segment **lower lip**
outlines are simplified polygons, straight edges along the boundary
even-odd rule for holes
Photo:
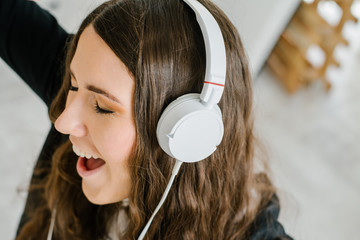
[[[79,157],[77,163],[76,167],[77,169],[78,174],[83,178],[92,176],[93,175],[100,171],[104,166],[105,164],[97,168],[92,170],[88,170],[85,165],[85,158],[81,157]]]

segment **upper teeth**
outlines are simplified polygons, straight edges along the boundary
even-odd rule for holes
[[[83,152],[80,150],[74,145],[73,146],[73,150],[75,154],[81,157],[84,157],[88,159],[91,158],[97,159],[98,157],[99,156],[88,154],[90,153]]]

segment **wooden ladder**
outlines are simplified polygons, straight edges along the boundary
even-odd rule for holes
[[[354,0],[333,0],[342,10],[342,15],[339,23],[335,26],[330,25],[324,18],[319,15],[318,10],[318,5],[322,0],[315,0],[311,3],[302,2],[286,29],[282,34],[267,61],[268,65],[289,93],[294,93],[302,87],[311,84],[312,82],[320,80],[324,83],[326,90],[330,89],[331,85],[326,76],[326,71],[329,65],[341,66],[334,57],[334,50],[338,44],[343,44],[348,45],[347,40],[343,37],[342,32],[344,25],[347,21],[359,21],[350,12]],[[307,58],[307,54],[309,47],[315,45],[321,48],[325,55],[324,63],[320,66],[314,66]]]

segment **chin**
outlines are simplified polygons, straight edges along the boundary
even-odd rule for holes
[[[85,193],[85,195],[89,202],[90,202],[95,205],[104,205],[112,203],[110,202],[109,202],[103,199],[88,197]]]
[[[119,196],[111,196],[110,194],[102,193],[101,191],[96,193],[87,189],[86,184],[84,184],[84,180],[82,184],[82,189],[85,196],[88,200],[90,202],[93,204],[98,205],[105,205],[120,202],[125,199],[129,197],[126,196],[122,197],[120,193]]]

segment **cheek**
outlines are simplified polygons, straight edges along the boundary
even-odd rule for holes
[[[98,150],[106,160],[111,161],[120,161],[122,162],[129,157],[135,142],[136,134],[135,127],[133,123],[120,123],[113,126],[105,127],[104,125],[103,130],[98,131],[98,136],[96,141],[98,142]]]

